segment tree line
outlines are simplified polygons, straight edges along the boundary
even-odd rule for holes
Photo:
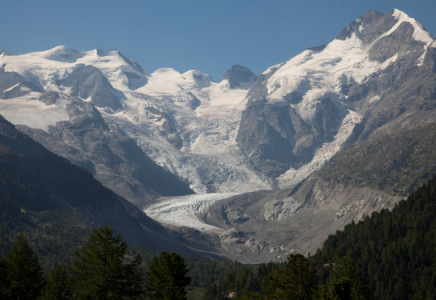
[[[84,245],[74,252],[71,263],[63,266],[57,265],[49,274],[44,274],[39,258],[23,234],[18,235],[10,250],[0,262],[0,298],[25,300],[38,299],[50,300],[55,299],[105,299],[164,299],[171,300],[186,299],[186,288],[190,282],[184,260],[179,254],[163,252],[152,260],[147,271],[143,269],[142,258],[138,255],[132,257],[128,255],[128,246],[120,235],[115,234],[110,227],[95,228]]]
[[[18,235],[10,250],[0,262],[0,299],[41,300],[82,299],[147,299],[180,300],[187,299],[187,288],[191,282],[184,259],[179,254],[163,252],[152,259],[145,272],[142,256],[129,254],[128,246],[121,236],[114,233],[110,227],[101,227],[93,230],[83,246],[76,250],[69,264],[57,266],[45,275],[37,254],[22,233]],[[206,284],[201,299],[319,299],[368,299],[368,292],[359,279],[350,260],[344,259],[337,264],[325,285],[315,285],[317,275],[313,263],[309,265],[309,260],[300,254],[293,254],[288,257],[288,261],[280,265],[272,263],[260,265],[257,269],[234,262],[234,268],[216,283]]]
[[[271,263],[259,266],[256,275],[249,269],[240,269],[235,277],[233,273],[230,273],[217,284],[210,285],[206,287],[201,300],[220,300],[224,299],[245,300],[258,300],[262,299],[277,300],[282,299],[309,300],[363,300],[372,299],[372,293],[368,287],[363,284],[360,278],[357,274],[352,261],[345,256],[333,265],[322,266],[322,269],[327,271],[329,275],[327,281],[323,284],[318,284],[320,273],[320,269],[315,268],[314,264],[309,262],[309,259],[300,254],[292,254],[288,256],[287,261],[279,265]]]

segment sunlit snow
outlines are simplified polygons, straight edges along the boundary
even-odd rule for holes
[[[13,99],[4,100],[0,99],[0,114],[10,122],[16,125],[24,125],[33,128],[41,129],[47,131],[50,126],[55,124],[60,121],[66,121],[70,119],[68,114],[64,107],[60,107],[58,104],[47,105],[40,101],[35,99],[23,98],[15,98]]]

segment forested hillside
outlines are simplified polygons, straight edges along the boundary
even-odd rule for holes
[[[344,230],[328,237],[323,246],[311,259],[320,267],[324,264],[337,262],[343,255],[351,258],[364,283],[368,284],[374,292],[377,299],[409,299],[413,296],[420,295],[427,299],[436,299],[436,178],[434,178],[414,192],[405,200],[399,202],[391,212],[384,210],[365,217],[362,221],[345,226]]]

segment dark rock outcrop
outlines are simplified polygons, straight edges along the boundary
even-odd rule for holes
[[[248,85],[251,85],[256,81],[257,77],[252,71],[247,68],[240,65],[234,65],[224,74],[224,79],[228,80],[230,85],[230,88],[239,88],[244,87]]]
[[[98,107],[108,107],[116,110],[122,108],[122,105],[115,89],[111,85],[104,75],[96,68],[92,66],[84,66],[77,69],[64,79],[56,81],[58,85],[66,87],[71,87],[71,95],[80,97],[84,99],[91,97],[94,104]]]

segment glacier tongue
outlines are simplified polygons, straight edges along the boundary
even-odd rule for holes
[[[206,224],[198,219],[197,214],[207,213],[208,208],[216,202],[233,196],[236,193],[223,193],[215,194],[211,193],[211,194],[180,196],[182,197],[167,197],[159,199],[153,204],[147,207],[144,211],[148,216],[162,223],[177,226],[184,226],[197,229],[201,231],[212,231],[218,233],[225,231],[218,227]]]

